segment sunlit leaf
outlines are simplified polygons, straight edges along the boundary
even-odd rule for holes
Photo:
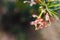
[[[47,7],[55,7],[60,6],[60,4],[52,4]]]
[[[51,10],[49,10],[52,15],[58,20],[59,18],[56,12],[55,12]]]

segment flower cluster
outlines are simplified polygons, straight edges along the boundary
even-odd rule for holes
[[[36,29],[35,27],[35,30],[41,29],[45,27],[47,27],[47,25],[46,21],[45,21],[41,18],[36,15],[32,15],[32,16],[38,18],[36,20],[31,22],[31,25],[35,25]]]
[[[57,16],[57,13],[54,11],[55,9],[57,10],[58,8],[57,7],[59,7],[60,4],[59,3],[53,3],[53,2],[57,2],[57,1],[55,1],[54,0],[52,1],[52,0],[31,0],[31,1],[24,1],[24,3],[29,3],[30,4],[30,6],[36,5],[35,4],[39,4],[40,6],[39,6],[39,11],[40,13],[39,13],[39,16],[38,16],[34,14],[34,15],[32,15],[35,18],[37,19],[35,21],[33,21],[30,24],[35,26],[35,30],[41,29],[50,25],[48,25],[55,21],[53,17],[55,17],[56,19],[59,20],[59,17]],[[55,7],[54,10],[53,7]],[[42,16],[44,16],[42,17]],[[52,9],[51,9],[52,8]],[[53,9],[53,10],[52,9]]]
[[[49,26],[49,23],[50,25],[52,21],[53,23],[54,19],[52,17],[51,18],[47,12],[44,18],[45,19],[38,17],[40,16],[38,16],[34,14],[31,16],[37,19],[36,20],[31,22],[30,24],[35,26],[35,30],[38,30],[43,28]]]

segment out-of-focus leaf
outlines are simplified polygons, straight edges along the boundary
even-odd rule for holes
[[[52,15],[58,20],[59,18],[57,15],[57,13],[51,10],[49,10]]]
[[[47,6],[46,5],[46,9],[50,15],[51,16],[53,16],[49,10]]]
[[[52,9],[55,10],[59,10],[60,8],[54,8],[56,9]]]
[[[41,12],[39,16],[41,18],[43,13]]]
[[[52,10],[49,10],[52,12],[57,15],[57,13]]]
[[[56,11],[60,9],[60,7],[56,7],[54,8],[50,8],[50,10],[52,10]]]
[[[60,6],[60,4],[52,4],[47,7],[51,8],[49,7],[55,7]]]
[[[20,8],[22,10],[26,10],[27,7],[28,9],[28,4],[25,5],[24,3],[19,1],[19,2],[16,3],[16,6]]]

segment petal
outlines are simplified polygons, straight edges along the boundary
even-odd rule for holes
[[[48,13],[46,13],[45,18],[46,22],[47,21],[49,20],[49,16]]]
[[[34,25],[34,21],[33,21],[29,23],[32,25]]]
[[[35,24],[38,24],[39,20],[35,20]]]
[[[30,6],[33,6],[32,2],[31,4],[30,2]]]
[[[25,1],[22,3],[27,3],[29,1]]]
[[[41,29],[44,27],[41,25],[40,24],[38,28]]]
[[[32,2],[32,4],[36,4],[36,2]]]
[[[31,16],[34,17],[34,18],[38,16],[34,14]]]
[[[35,30],[38,30],[43,28],[40,24],[39,27],[35,28]]]

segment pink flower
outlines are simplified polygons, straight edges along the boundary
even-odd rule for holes
[[[37,20],[42,21],[43,21],[43,19],[38,17],[37,16]]]
[[[43,27],[43,25],[39,25],[39,27],[37,28],[42,29]]]
[[[34,25],[35,24],[33,20],[32,22],[29,23],[32,25]]]
[[[44,21],[45,22],[41,22],[41,24],[39,24],[36,30],[43,29],[45,26],[46,28],[46,22]]]
[[[45,18],[46,21],[49,21],[49,15],[50,14],[46,13]]]
[[[34,18],[38,16],[34,14],[31,16],[34,17]]]
[[[40,25],[36,28],[34,29],[37,30],[44,28],[42,27],[44,26]]]
[[[49,17],[48,13],[46,13],[45,17],[46,21],[43,19],[34,14],[34,15],[31,16],[36,17],[36,20],[31,22],[31,25],[37,25],[37,28],[34,29],[37,30],[41,29],[45,27],[47,27],[47,22],[45,22],[50,20]]]
[[[49,22],[50,23],[55,21],[53,17],[49,17],[49,15],[50,14],[46,13],[45,18],[45,20]]]
[[[44,28],[44,27],[46,24],[46,23],[42,18],[38,18],[34,21],[33,21],[29,24],[34,25],[36,24],[38,27],[34,29],[36,30]]]
[[[38,24],[39,20],[36,20],[29,23],[32,25]]]
[[[36,4],[37,3],[33,0],[29,1],[24,1],[24,3],[28,3],[26,2],[30,3],[30,6],[32,6]]]

